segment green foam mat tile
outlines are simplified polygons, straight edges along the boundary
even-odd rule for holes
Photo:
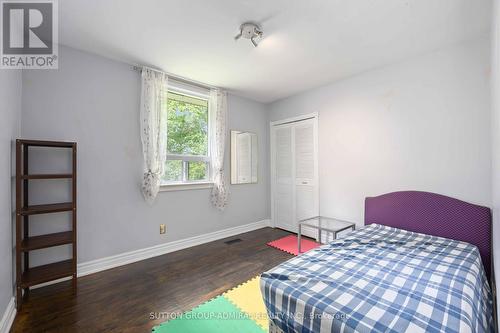
[[[153,329],[153,333],[230,333],[236,332],[243,333],[265,333],[265,331],[254,321],[249,318],[247,314],[241,311],[223,296],[219,296],[197,307],[177,318],[161,324]]]

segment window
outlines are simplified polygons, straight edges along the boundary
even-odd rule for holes
[[[185,89],[181,89],[169,88],[167,102],[167,158],[165,172],[163,179],[163,185],[174,185],[187,184],[206,183],[210,181],[210,144],[208,94],[201,94],[195,91],[191,92]]]

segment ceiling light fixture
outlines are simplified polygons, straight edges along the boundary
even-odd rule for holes
[[[262,38],[263,32],[260,27],[256,24],[251,22],[245,22],[247,23],[243,23],[240,27],[240,33],[236,36],[233,38],[236,40],[240,39],[242,37],[251,40],[252,44],[256,47],[258,46],[256,39],[261,38]]]

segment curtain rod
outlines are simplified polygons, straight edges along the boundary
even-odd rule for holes
[[[207,89],[221,89],[218,87],[192,80],[182,77],[174,75],[171,74],[157,69],[145,66],[133,65],[132,66],[133,70],[137,71],[140,73],[142,72],[143,68],[148,68],[155,71],[163,72],[170,78],[181,83],[198,86],[199,87]]]

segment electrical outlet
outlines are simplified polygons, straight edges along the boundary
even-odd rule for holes
[[[160,224],[160,234],[165,234],[166,232],[166,225],[164,224]]]

